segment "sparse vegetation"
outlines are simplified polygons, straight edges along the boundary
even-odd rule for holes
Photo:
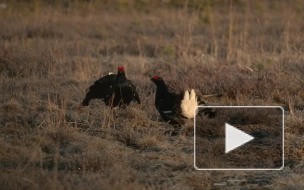
[[[0,189],[219,189],[223,187],[229,189],[303,189],[304,127],[303,121],[304,95],[303,90],[304,58],[303,29],[304,3],[300,1],[253,1],[247,0],[213,1],[207,0],[197,1],[161,0],[157,1],[141,0],[94,1],[88,0],[43,1],[39,0],[5,0],[7,7],[0,9],[0,181]],[[195,171],[193,164],[193,130],[191,121],[181,128],[181,135],[171,136],[165,132],[175,129],[162,121],[154,106],[154,97],[155,87],[148,79],[155,75],[162,76],[174,91],[193,88],[201,95],[222,94],[220,97],[204,96],[209,105],[282,105],[285,109],[285,167],[283,171],[225,171],[221,172]],[[90,107],[79,107],[90,84],[108,72],[117,70],[117,66],[125,66],[127,76],[136,84],[142,101],[140,105],[133,104],[125,110],[117,110],[115,114],[99,100],[92,101]],[[216,129],[206,129],[216,135],[222,135]],[[216,150],[223,145],[219,141],[212,147]],[[221,123],[214,121],[215,126]]]

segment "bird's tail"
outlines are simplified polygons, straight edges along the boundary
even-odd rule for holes
[[[206,115],[208,115],[208,118],[215,118],[217,114],[215,110],[211,108],[200,108],[198,112],[198,113],[201,117],[201,114]]]
[[[195,92],[192,88],[190,92],[190,94],[188,90],[185,91],[183,100],[181,102],[181,107],[182,115],[187,118],[194,118],[195,114],[194,111],[195,109],[198,105],[197,97]]]

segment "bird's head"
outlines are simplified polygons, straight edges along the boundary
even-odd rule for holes
[[[163,84],[164,84],[164,80],[160,77],[156,75],[154,77],[150,79],[150,80],[156,84],[156,85]]]
[[[124,67],[118,67],[118,74],[116,75],[123,76],[125,75],[125,72]]]

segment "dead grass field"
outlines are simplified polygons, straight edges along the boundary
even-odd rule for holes
[[[0,9],[0,183],[1,189],[220,189],[304,189],[304,110],[303,76],[304,72],[304,3],[300,1],[244,1],[215,1],[209,4],[204,1],[188,1],[188,6],[180,1],[121,1],[103,2],[89,1],[65,1],[47,5],[39,1],[4,1],[8,5],[6,9]],[[193,166],[193,122],[189,121],[181,130],[181,134],[176,136],[164,135],[165,131],[173,127],[162,121],[154,106],[155,85],[148,79],[157,74],[164,78],[171,88],[177,90],[195,88],[201,95],[220,94],[224,96],[205,98],[209,105],[282,105],[285,109],[285,168],[281,171],[196,171]],[[125,66],[127,77],[136,83],[142,101],[141,105],[133,104],[125,110],[118,110],[116,118],[100,100],[94,100],[89,107],[80,108],[79,106],[90,84],[110,71],[116,72],[118,66]]]

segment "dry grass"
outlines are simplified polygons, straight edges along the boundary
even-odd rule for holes
[[[286,2],[282,1],[216,1],[208,4],[208,1],[188,1],[188,6],[180,1],[124,1],[115,1],[111,3],[91,1],[78,1],[62,3],[56,1],[47,5],[39,1],[6,1],[8,9],[0,9],[0,146],[0,189],[218,189],[224,186],[228,189],[250,188],[257,189],[303,189],[303,162],[304,154],[303,135],[304,131],[303,120],[304,97],[303,86],[304,61],[303,52],[303,12],[304,4],[299,1]],[[205,100],[211,105],[281,105],[286,108],[285,167],[284,171],[256,172],[205,172],[195,171],[193,165],[193,130],[191,121],[183,127],[180,135],[174,136],[164,135],[173,128],[161,120],[154,106],[154,86],[148,79],[156,74],[162,76],[173,89],[177,90],[195,88],[201,95],[222,94],[222,97],[209,97]],[[115,71],[118,66],[125,66],[128,77],[137,85],[142,101],[142,105],[133,104],[125,110],[117,110],[116,117],[98,100],[94,100],[90,106],[85,108],[78,108],[90,84],[109,71]],[[217,131],[211,128],[209,132],[219,135]],[[222,146],[221,141],[213,146]]]

